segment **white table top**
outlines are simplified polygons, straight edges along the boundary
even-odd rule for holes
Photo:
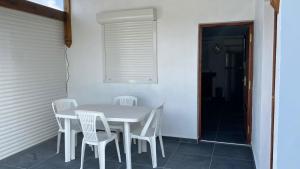
[[[96,111],[104,113],[108,121],[117,122],[139,122],[143,120],[147,114],[151,112],[153,110],[152,109],[145,107],[139,107],[135,106],[131,107],[132,106],[128,106],[110,105],[99,104],[95,105],[81,105],[74,109],[64,111],[56,113],[56,117],[62,118],[73,119],[77,119],[77,117],[75,114],[75,110],[81,110]]]

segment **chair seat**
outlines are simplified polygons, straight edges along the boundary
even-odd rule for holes
[[[116,138],[118,136],[114,133],[111,133],[111,137],[108,137],[107,133],[102,131],[98,131],[97,134],[97,135],[99,142],[105,141],[109,141],[108,142]]]
[[[71,120],[71,125],[70,123],[71,127],[70,125],[71,129],[71,130],[75,130],[77,132],[81,132],[82,130],[80,126],[80,122],[77,120]],[[65,132],[65,130],[63,129],[59,129],[59,132]],[[62,124],[64,128],[64,123],[62,123]]]
[[[111,137],[108,137],[107,133],[104,131],[99,131],[97,132],[98,142],[94,142],[86,141],[86,143],[93,145],[98,145],[100,143],[104,142],[106,144],[112,141],[117,138],[117,134],[113,133],[111,133]]]
[[[135,129],[131,132],[131,137],[134,138],[142,138],[142,136],[140,136],[143,129],[143,126],[140,127]],[[148,129],[144,137],[151,137],[155,136],[155,129],[153,128],[148,128]]]
[[[110,128],[113,130],[118,130],[122,132],[123,132],[124,128],[123,125],[124,127],[123,123],[111,122],[113,123],[109,123]],[[142,123],[132,123],[130,127],[131,127],[131,130],[136,130],[134,129],[142,127],[141,124]]]
[[[109,125],[112,130],[118,130],[122,132],[123,132],[123,123],[111,122],[110,121]]]

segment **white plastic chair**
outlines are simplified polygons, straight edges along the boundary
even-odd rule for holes
[[[119,162],[121,162],[120,152],[119,147],[118,138],[116,134],[115,133],[111,133],[108,123],[103,113],[99,112],[80,110],[78,110],[74,112],[78,115],[82,129],[83,134],[84,136],[82,141],[81,158],[81,164],[80,169],[83,169],[84,157],[86,143],[87,144],[94,146],[95,156],[97,157],[99,153],[99,163],[100,169],[105,169],[105,150],[106,144],[114,140],[115,140],[116,147],[118,156]],[[100,119],[105,129],[105,132],[101,131],[97,132],[96,129],[97,129],[96,124],[97,118],[101,118]]]
[[[52,102],[52,108],[55,115],[58,112],[70,109],[76,108],[78,105],[75,99],[60,99]],[[56,117],[57,122],[59,127],[57,139],[57,154],[58,154],[60,149],[61,135],[63,133],[65,133],[63,121],[64,120]],[[70,138],[74,139],[75,137],[75,140],[72,140],[73,143],[74,141],[77,146],[77,133],[82,131],[78,122],[79,121],[72,120],[71,123],[72,137]]]
[[[138,105],[138,101],[137,97],[133,96],[118,96],[113,99],[113,103],[116,105],[129,106],[136,106]]]
[[[161,115],[163,111],[163,105],[160,106],[152,111],[149,116],[144,126],[139,128],[135,130],[131,133],[131,138],[134,139],[138,139],[138,153],[141,153],[141,141],[139,140],[144,140],[148,142],[149,142],[151,151],[152,162],[153,168],[156,168],[157,166],[157,162],[156,143],[156,137],[159,137],[160,145],[163,158],[165,158],[165,155],[163,143],[161,129]]]
[[[134,96],[118,96],[113,99],[113,103],[114,105],[129,106],[137,106],[138,104],[138,98]],[[116,131],[118,134],[118,135],[125,130],[123,130],[123,125],[118,123],[112,123],[110,126],[112,130]],[[124,139],[125,140],[123,136],[123,143],[125,142]],[[134,144],[136,144],[136,142],[134,139]],[[125,151],[125,146],[124,148],[124,153]]]

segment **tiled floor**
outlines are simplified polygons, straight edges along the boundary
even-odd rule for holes
[[[233,143],[246,144],[245,120],[244,113],[242,109],[237,109],[236,103],[231,104],[229,103],[225,103],[221,101],[213,101],[209,102],[206,102],[203,107],[203,139],[213,141],[226,142]]]
[[[158,169],[255,169],[255,167],[252,156],[252,151],[250,147],[208,143],[202,142],[198,144],[172,139],[164,139],[166,158],[162,158],[160,148],[158,145]],[[80,145],[76,149],[76,160],[68,163],[64,163],[63,146],[61,148],[61,153],[56,156],[56,139],[54,138],[45,142],[19,153],[4,160],[0,161],[0,169],[79,169],[80,165]],[[137,152],[137,145],[132,145],[132,155],[133,169],[152,169],[150,152],[139,154]],[[113,144],[108,144],[106,151],[106,169],[126,169],[125,164],[125,156],[122,150],[122,163],[118,163],[115,145]],[[88,147],[86,150],[86,157],[84,165],[84,169],[99,169],[98,160],[94,158],[93,153]]]

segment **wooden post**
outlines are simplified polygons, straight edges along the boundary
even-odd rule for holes
[[[65,45],[69,48],[71,47],[72,43],[72,37],[71,20],[71,4],[70,0],[64,0],[64,8],[65,14],[64,31]]]
[[[271,4],[275,10],[277,14],[278,12],[279,14],[280,4],[280,0],[271,0]]]

